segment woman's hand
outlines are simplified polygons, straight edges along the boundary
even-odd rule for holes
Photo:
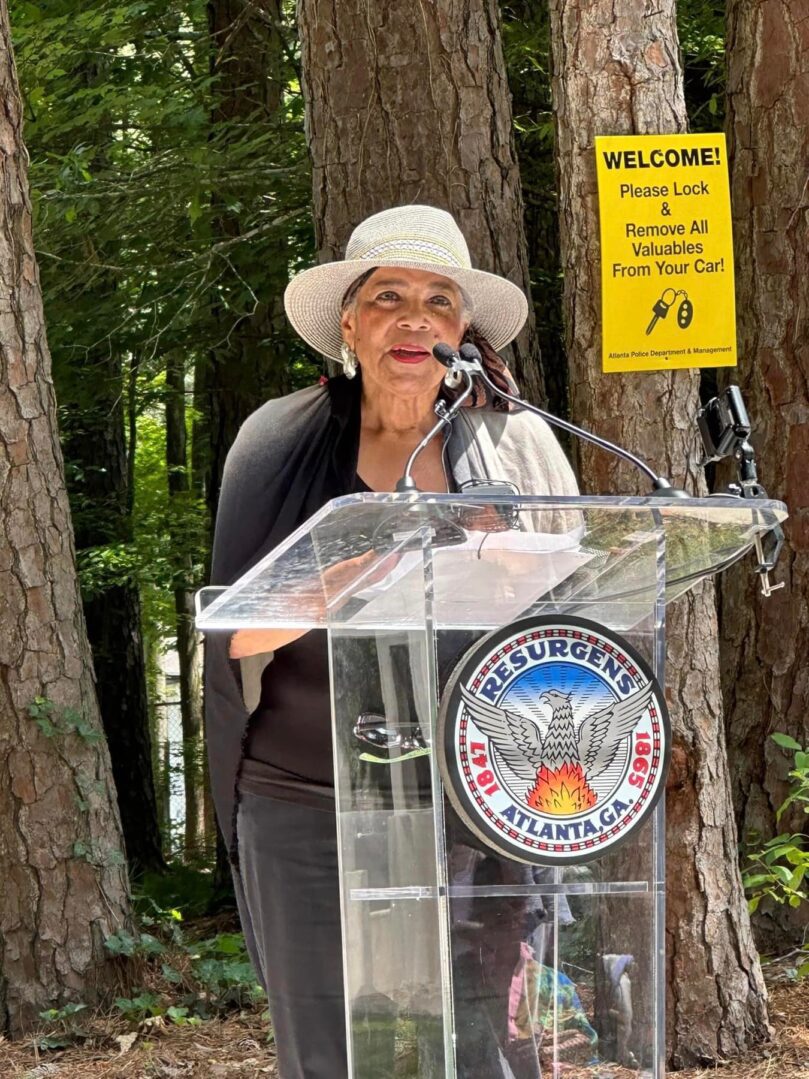
[[[399,554],[391,554],[380,559],[378,552],[372,549],[361,555],[337,563],[325,570],[317,587],[307,594],[307,613],[314,621],[326,622],[326,598],[341,593],[367,571],[378,559],[378,566],[363,579],[363,586],[375,583],[385,577],[397,563]],[[239,629],[230,640],[229,652],[230,658],[241,659],[257,654],[274,651],[297,640],[308,632],[310,628]],[[316,608],[312,612],[313,602]]]
[[[272,652],[298,639],[308,632],[307,628],[281,629],[250,629],[238,630],[231,639],[229,649],[229,657],[235,659],[241,659],[258,654]]]

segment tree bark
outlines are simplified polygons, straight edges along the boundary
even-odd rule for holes
[[[368,3],[357,0],[301,0],[298,7],[308,139],[312,157],[316,245],[322,262],[342,258],[349,233],[364,217],[390,207],[410,203],[431,204],[452,212],[468,240],[474,266],[509,278],[530,296],[519,171],[514,150],[511,109],[501,42],[498,6],[495,0],[440,0],[433,4]],[[511,348],[503,352],[529,399],[545,399],[533,312],[526,327]]]
[[[636,375],[602,374],[600,347],[600,268],[594,144],[596,134],[635,134],[686,131],[686,119],[673,0],[651,5],[642,0],[616,5],[613,0],[550,0],[560,201],[560,226],[572,414],[577,421],[632,449],[680,484],[686,477],[692,490],[704,490],[695,454],[694,419],[699,404],[697,372]],[[734,1055],[768,1036],[766,995],[740,881],[719,688],[717,629],[712,585],[704,584],[669,609],[666,678],[674,728],[673,768],[667,797],[668,827],[667,959],[668,965],[668,1045],[675,1066],[713,1062]],[[646,490],[633,469],[580,443],[577,449],[583,487],[602,494]]]
[[[75,569],[75,558],[39,282],[32,240],[25,151],[21,133],[22,108],[14,66],[6,4],[0,4],[0,128],[2,132],[0,230],[6,239],[0,250],[0,515],[0,878],[3,882],[3,901],[0,905],[0,1033],[18,1037],[37,1021],[39,1010],[77,1000],[93,1004],[116,979],[115,965],[105,953],[104,938],[129,924],[129,900],[120,824],[107,747],[103,738]]]
[[[93,589],[84,595],[84,613],[94,661],[98,699],[110,753],[130,869],[135,874],[164,867],[154,785],[144,651],[140,621],[140,599],[137,583],[125,577],[119,567],[99,574]],[[124,381],[119,357],[99,352],[89,354],[85,365],[61,369],[58,384],[65,417],[63,439],[68,467],[70,497],[74,507],[75,546],[81,552],[109,545],[126,549],[133,539],[128,482],[128,466],[124,435]]]
[[[721,656],[733,793],[740,833],[758,832],[765,839],[778,832],[804,827],[800,813],[775,825],[775,812],[788,791],[788,756],[768,739],[770,733],[782,730],[806,745],[809,741],[809,476],[805,464],[809,450],[809,43],[806,0],[765,0],[757,5],[731,0],[728,6],[728,130],[737,275],[739,368],[730,378],[741,385],[755,429],[753,439],[761,480],[771,497],[787,501],[791,516],[785,527],[787,542],[775,577],[787,586],[765,600],[747,566],[725,575],[721,588]],[[779,948],[799,938],[806,924],[806,911],[763,907],[755,922],[767,947]]]
[[[98,699],[112,763],[130,872],[134,875],[165,869],[152,768],[152,752],[145,675],[145,663],[140,628],[140,600],[137,586],[133,584],[111,585],[101,593],[86,600],[84,606],[88,634],[93,648],[93,660],[96,673]]]
[[[167,357],[165,414],[166,420],[166,454],[167,480],[170,502],[169,532],[172,543],[175,566],[174,600],[176,623],[176,644],[179,662],[181,710],[183,741],[183,774],[185,801],[185,819],[184,842],[186,859],[198,859],[204,854],[205,828],[202,760],[203,750],[202,668],[198,635],[194,626],[194,602],[191,588],[193,571],[192,556],[185,551],[183,519],[189,509],[189,483],[186,444],[185,373],[183,357],[179,352],[173,352]]]
[[[195,487],[203,492],[213,526],[226,456],[244,419],[265,401],[288,392],[290,385],[288,376],[290,335],[283,312],[282,297],[287,278],[287,263],[283,250],[277,251],[272,266],[266,266],[261,295],[245,296],[244,281],[256,276],[249,265],[253,257],[248,242],[230,248],[212,307],[216,343],[205,361],[198,362],[195,374],[195,404],[199,418],[194,434]],[[211,47],[214,105],[211,118],[212,133],[221,154],[228,153],[228,143],[220,138],[226,126],[239,140],[246,124],[271,131],[279,126],[285,79],[285,57],[281,30],[283,19],[281,0],[211,0],[207,6]],[[239,189],[214,191],[213,241],[235,240],[243,233],[239,210],[228,209],[228,199],[246,204],[263,196],[247,178]]]

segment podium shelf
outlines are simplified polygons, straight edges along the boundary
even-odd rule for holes
[[[445,887],[409,885],[405,886],[351,888],[347,894],[351,900],[363,902],[385,900],[434,900],[440,897],[465,898],[529,897],[533,896],[578,895],[648,894],[650,890],[649,881],[635,881],[572,882],[559,884],[543,883],[532,885],[449,885]]]

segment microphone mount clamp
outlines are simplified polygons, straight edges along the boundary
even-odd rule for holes
[[[704,467],[709,464],[733,458],[737,467],[737,482],[730,483],[724,491],[713,492],[718,495],[737,497],[741,499],[766,499],[768,494],[758,479],[754,448],[749,440],[752,428],[739,386],[730,384],[722,394],[711,399],[698,411],[697,420],[705,454],[700,464]],[[762,594],[767,598],[786,583],[771,584],[769,575],[776,565],[784,543],[784,532],[779,523],[762,536],[757,535],[754,542],[757,561],[756,572],[760,577]]]

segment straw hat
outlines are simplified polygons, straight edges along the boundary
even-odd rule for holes
[[[315,266],[294,276],[285,291],[284,302],[288,317],[298,334],[317,351],[331,359],[339,359],[342,340],[340,321],[342,300],[351,283],[372,267],[403,267],[435,272],[456,282],[471,302],[473,327],[497,350],[512,341],[524,324],[529,309],[523,291],[505,278],[472,268],[467,242],[450,213],[430,206],[409,205],[389,209],[368,217],[354,229],[347,244],[345,260]]]

